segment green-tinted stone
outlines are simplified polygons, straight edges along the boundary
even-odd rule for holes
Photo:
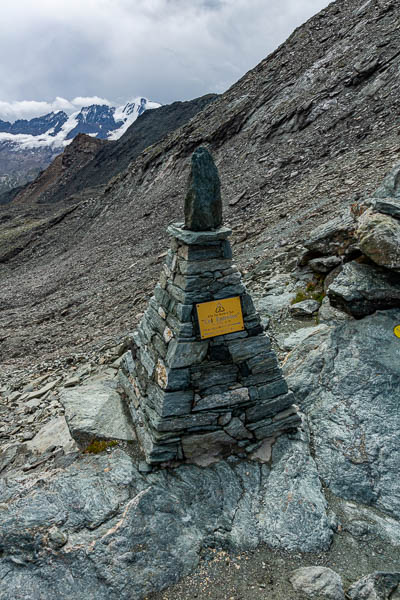
[[[185,227],[192,231],[204,231],[216,229],[222,225],[222,204],[218,171],[211,155],[206,149],[200,147],[192,154],[191,169],[189,187],[185,200]]]

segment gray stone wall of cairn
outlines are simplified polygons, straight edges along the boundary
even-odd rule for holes
[[[194,229],[187,229],[188,218],[196,214],[196,185],[204,192],[205,187],[197,176],[204,172],[202,161],[207,165],[213,158],[203,149],[198,149],[192,159],[192,172],[190,186],[190,202],[185,221],[167,227],[172,240],[160,278],[137,330],[132,334],[130,348],[122,359],[119,380],[125,392],[137,436],[149,464],[196,459],[203,455],[247,454],[256,451],[265,439],[296,428],[301,422],[292,396],[282,375],[268,337],[264,331],[252,300],[242,281],[240,272],[232,262],[232,250],[228,239],[232,230],[220,224],[221,210],[211,203],[204,208],[204,193],[198,195],[203,208],[199,215],[209,210],[209,223],[219,219],[218,226],[205,231],[196,230],[196,224],[192,219]],[[219,176],[213,164],[209,170],[214,178]],[[215,201],[221,202],[218,184]],[[231,311],[232,302],[237,308]]]

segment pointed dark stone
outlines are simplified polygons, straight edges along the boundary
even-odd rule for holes
[[[189,189],[185,201],[185,228],[194,231],[206,231],[218,228],[222,225],[222,205],[220,189],[220,181],[217,169],[210,153],[204,148],[200,147],[193,153],[191,171],[189,182]]]

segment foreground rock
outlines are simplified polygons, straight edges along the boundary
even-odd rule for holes
[[[400,305],[400,275],[368,264],[360,264],[354,261],[344,265],[342,270],[330,285],[328,289],[329,302],[335,307],[340,308],[357,318],[363,317],[372,313],[377,310],[393,308]]]
[[[353,321],[315,333],[294,349],[288,358],[284,370],[290,388],[294,390],[297,400],[308,416],[314,441],[315,457],[319,473],[325,485],[336,495],[371,505],[396,518],[400,518],[400,482],[398,476],[400,453],[398,438],[400,419],[398,408],[400,401],[400,362],[397,358],[400,352],[400,340],[394,335],[394,329],[400,322],[400,309],[376,313],[359,321]]]
[[[60,395],[60,400],[65,409],[65,415],[72,437],[83,450],[95,439],[106,439],[131,441],[135,439],[135,433],[125,414],[124,404],[119,394],[116,390],[116,384],[105,380],[96,382],[63,390]]]
[[[359,247],[362,252],[377,264],[383,267],[396,271],[400,271],[400,222],[394,218],[386,214],[374,213],[369,209],[359,218],[359,226],[357,232]]]
[[[400,592],[399,588],[400,580],[400,572],[376,572],[364,577],[350,587],[347,592],[347,596],[352,600],[395,600],[400,598]]]
[[[2,600],[18,598],[29,600],[71,599],[128,600],[143,598],[152,591],[169,586],[196,567],[201,549],[208,546],[240,550],[251,549],[264,542],[274,547],[291,550],[314,551],[328,548],[332,534],[326,514],[326,502],[322,493],[314,462],[309,453],[307,441],[299,435],[293,437],[283,436],[273,445],[271,465],[235,459],[205,469],[184,465],[174,470],[163,470],[145,475],[140,473],[130,457],[118,448],[107,454],[83,456],[63,471],[45,475],[40,486],[34,486],[40,475],[14,476],[0,482],[0,508],[2,519],[0,533]]]
[[[304,592],[310,600],[314,598],[332,600],[344,600],[345,598],[342,582],[340,576],[331,569],[326,567],[321,567],[314,566],[310,567],[305,567],[297,569],[293,572],[290,578],[290,582],[295,590]]]

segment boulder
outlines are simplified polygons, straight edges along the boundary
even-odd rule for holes
[[[309,267],[315,272],[318,273],[325,274],[331,271],[336,267],[341,264],[341,259],[336,256],[330,256],[328,257],[321,257],[313,259],[308,262]]]
[[[395,219],[385,214],[374,213],[369,209],[360,216],[356,233],[360,250],[378,265],[400,272],[400,223]]]
[[[356,228],[355,220],[349,210],[342,215],[318,227],[311,232],[308,240],[304,241],[304,245],[308,251],[308,255],[304,256],[302,261],[304,264],[307,259],[320,256],[345,255],[354,250],[355,246],[354,232]]]
[[[377,189],[374,194],[374,198],[396,198],[400,199],[400,164],[397,164],[387,175],[382,183]]]
[[[370,198],[365,201],[365,203],[372,208],[374,212],[385,214],[397,219],[400,219],[400,198],[397,199],[393,198]]]
[[[32,451],[41,454],[45,452],[52,447],[62,447],[65,453],[77,451],[78,449],[70,433],[66,420],[64,416],[58,416],[60,417],[53,418],[42,427],[32,440],[27,442],[27,448]]]
[[[361,318],[381,309],[389,309],[400,305],[400,275],[372,265],[358,263],[353,261],[344,265],[340,273],[331,284],[327,291],[330,302],[332,306],[343,310],[357,318]]]
[[[288,385],[295,394],[297,403],[306,414],[311,428],[318,471],[325,485],[337,496],[372,506],[396,518],[400,518],[400,481],[398,477],[398,466],[400,462],[400,448],[398,442],[398,433],[400,429],[400,359],[400,340],[394,333],[394,328],[400,324],[400,309],[375,313],[360,320],[353,320],[319,332],[308,338],[290,353],[283,368]]]
[[[345,600],[344,592],[341,577],[330,568],[318,566],[312,566],[308,567],[301,567],[292,572],[290,576],[290,582],[295,590],[302,592],[307,595],[310,600],[314,598],[320,600],[324,599],[329,600]]]
[[[318,318],[320,323],[330,324],[348,320],[353,318],[351,315],[343,311],[333,307],[330,302],[328,296],[325,296],[322,301],[321,306],[318,313]]]
[[[319,310],[320,304],[318,301],[312,299],[308,299],[296,303],[290,306],[289,310],[293,317],[310,317]]]
[[[400,572],[375,572],[362,578],[351,586],[347,591],[347,597],[351,600],[386,600],[398,598],[400,597],[399,591],[400,577]],[[396,591],[397,595],[393,595]]]
[[[282,293],[278,295],[271,294],[264,296],[256,301],[256,307],[258,312],[262,315],[275,316],[279,316],[283,312],[289,308],[291,301],[295,299],[296,295],[295,293],[288,292],[286,293]]]
[[[65,417],[71,434],[80,448],[85,449],[94,439],[106,439],[131,441],[135,439],[135,432],[126,415],[123,402],[113,383],[105,381],[97,381],[97,382],[71,388],[64,389],[60,394],[60,400],[65,409]]]

